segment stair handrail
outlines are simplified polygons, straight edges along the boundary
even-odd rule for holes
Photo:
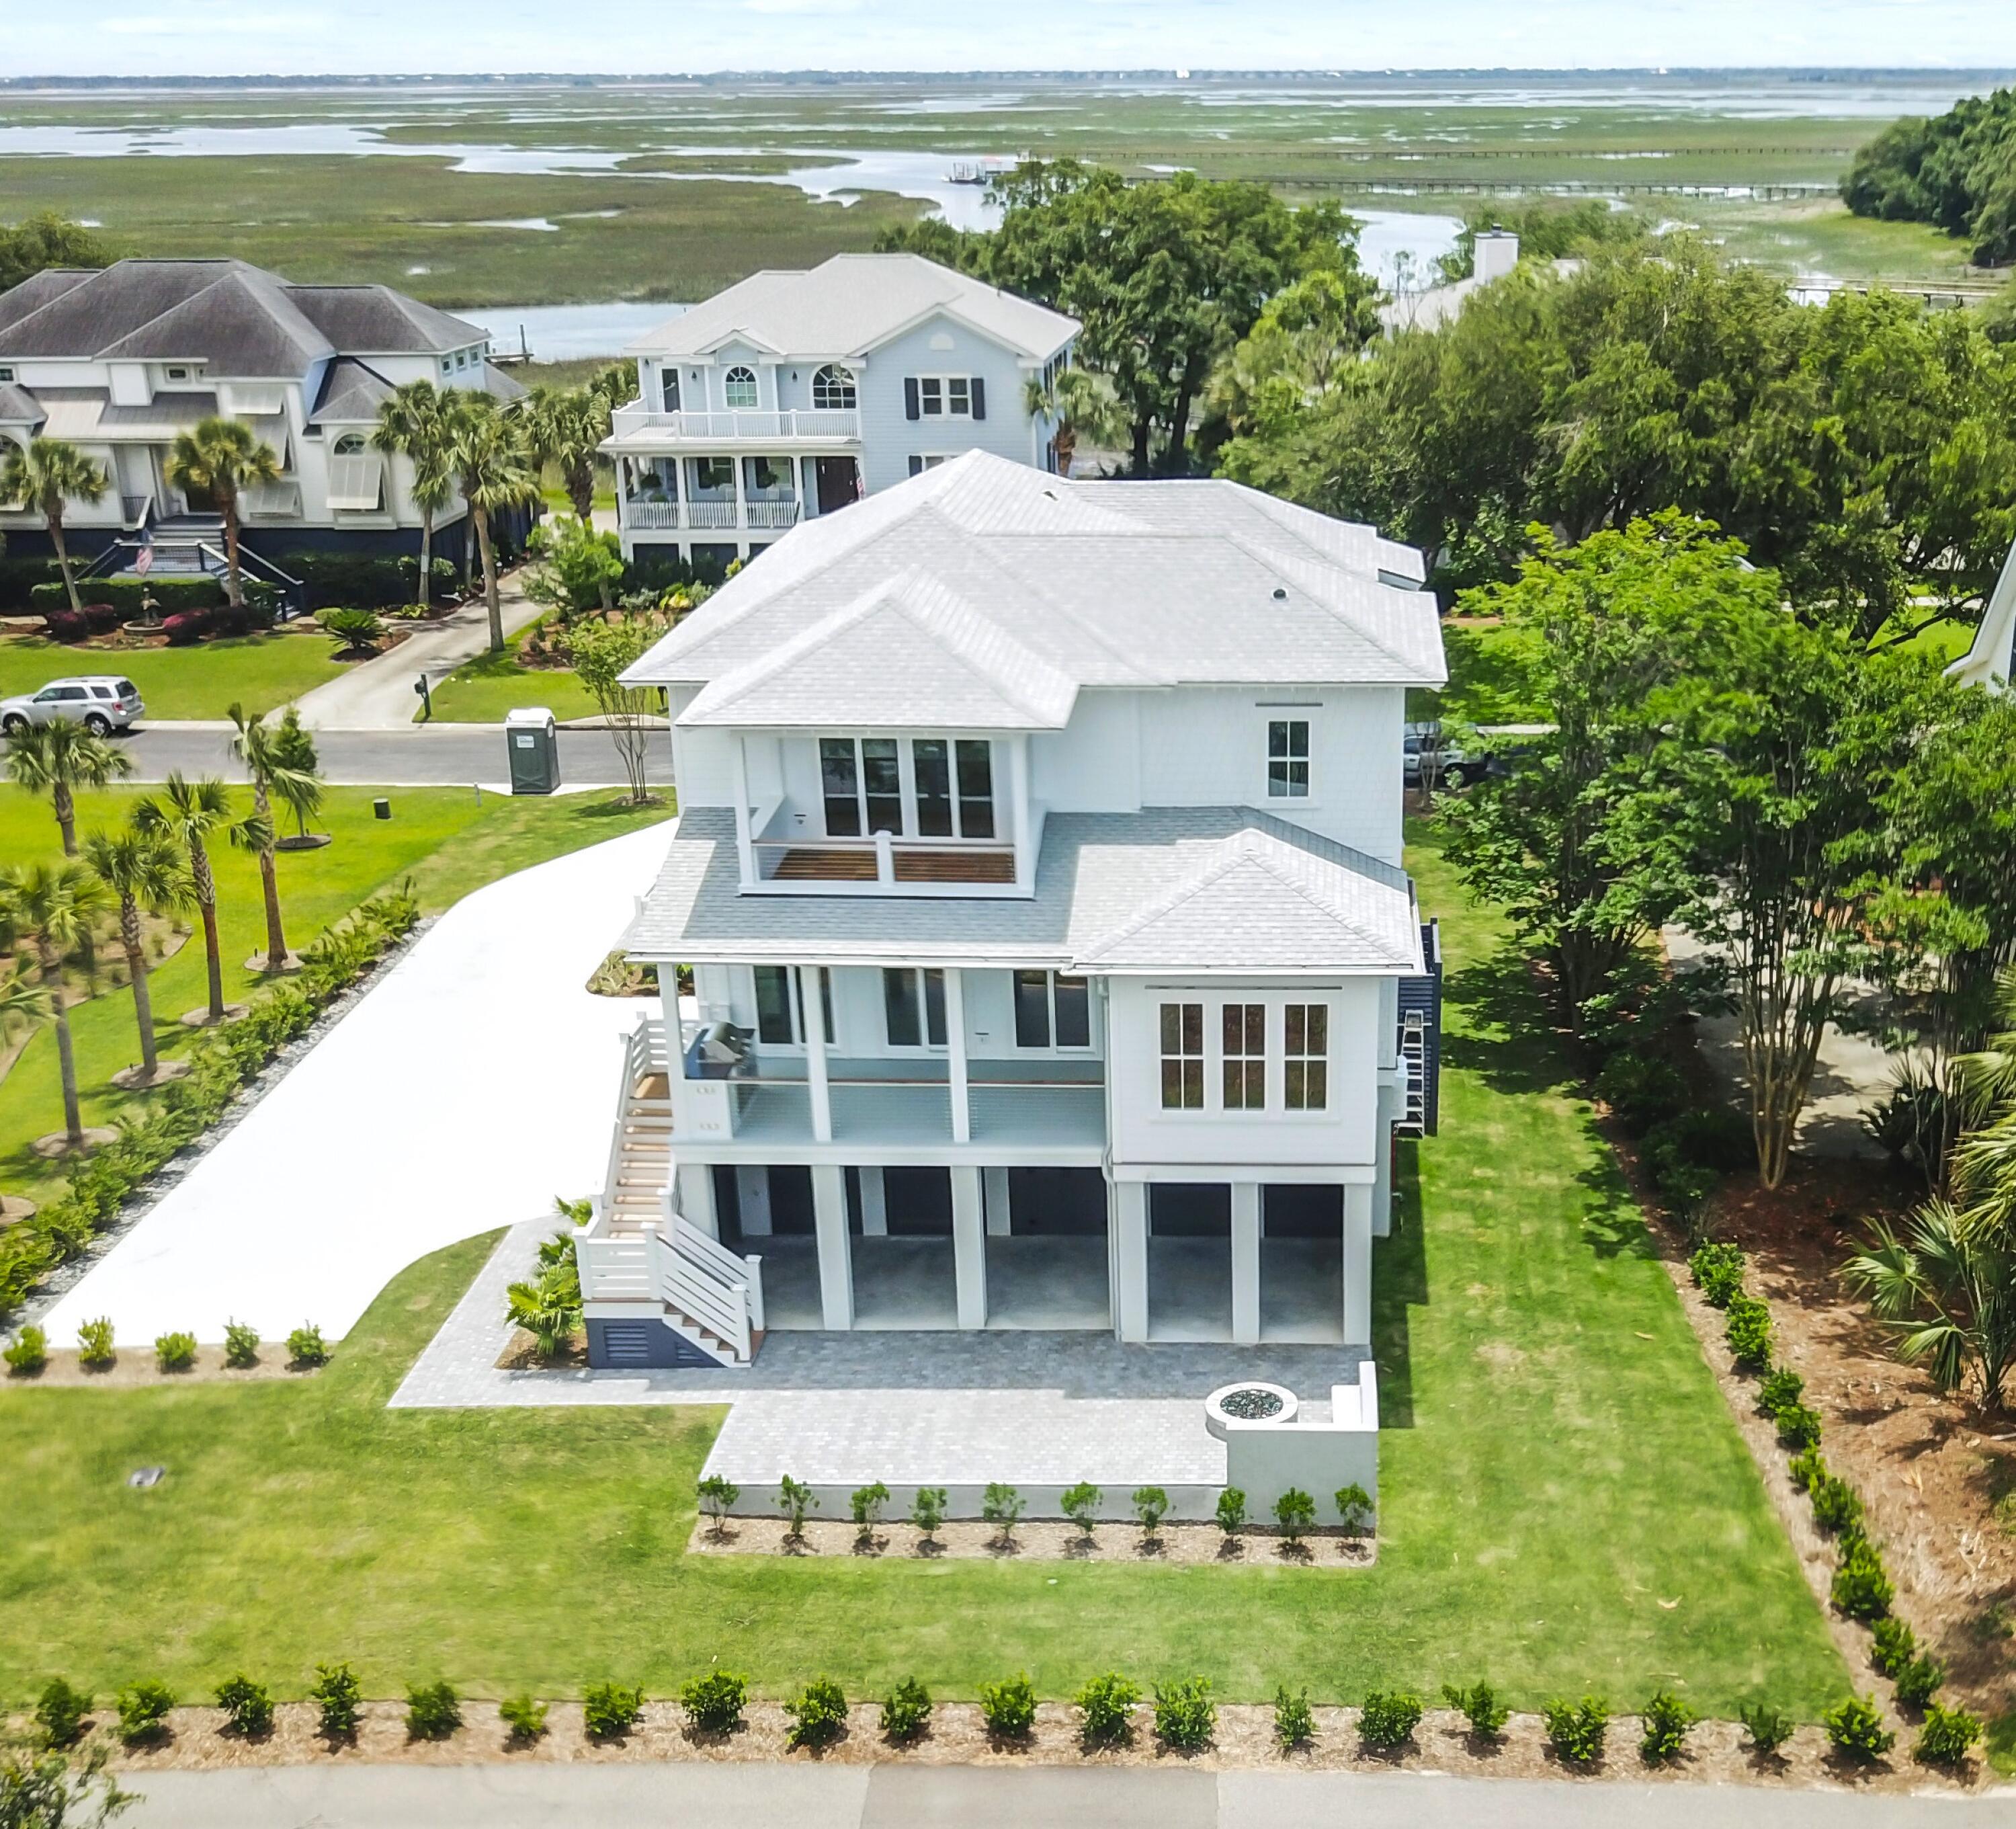
[[[142,540],[118,539],[110,543],[86,565],[76,571],[75,576],[79,580],[104,575],[118,569],[126,562],[123,555],[139,551],[150,543]]]
[[[668,1304],[696,1322],[704,1325],[746,1362],[751,1353],[746,1284],[738,1282],[724,1287],[676,1250],[661,1235],[651,1235],[651,1245],[660,1290]]]
[[[240,572],[250,571],[261,577],[263,582],[279,585],[297,615],[305,610],[305,586],[302,580],[291,574],[241,540],[239,547],[238,561]],[[200,558],[214,559],[218,566],[228,573],[230,565],[229,553],[200,538],[194,543]]]

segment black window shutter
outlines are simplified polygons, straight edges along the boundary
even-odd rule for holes
[[[970,381],[972,417],[976,420],[984,420],[986,417],[985,388],[984,377],[973,376]]]
[[[914,421],[920,418],[919,383],[916,377],[905,377],[904,386],[906,419]]]
[[[923,467],[923,460],[921,456],[913,454],[908,459],[909,474],[914,477],[922,473]]]

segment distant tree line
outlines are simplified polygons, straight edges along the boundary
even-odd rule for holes
[[[2016,258],[2016,89],[2004,88],[1986,96],[1966,98],[1937,117],[1907,117],[1893,124],[1858,153],[1841,186],[1841,197],[1853,212],[1862,216],[1929,223],[1973,244],[1973,259],[1979,265],[2000,265]]]

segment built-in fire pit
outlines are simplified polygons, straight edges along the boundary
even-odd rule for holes
[[[1211,1393],[1205,1400],[1206,1423],[1211,1432],[1224,1440],[1227,1429],[1234,1427],[1279,1426],[1294,1422],[1299,1408],[1294,1394],[1279,1384],[1252,1379],[1222,1387]]]
[[[1262,1387],[1242,1387],[1226,1393],[1219,1398],[1219,1405],[1226,1415],[1244,1420],[1260,1420],[1278,1415],[1283,1407],[1280,1397],[1273,1391]]]

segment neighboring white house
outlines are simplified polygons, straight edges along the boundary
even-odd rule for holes
[[[682,816],[664,868],[621,945],[660,969],[664,1004],[628,1044],[607,1187],[579,1250],[595,1363],[744,1362],[766,1328],[1110,1328],[1123,1340],[1313,1340],[1363,1356],[1370,1344],[1371,1239],[1389,1229],[1395,1127],[1432,1128],[1438,967],[1400,857],[1406,690],[1446,677],[1435,606],[1413,549],[1223,481],[1075,482],[977,452],[799,528],[676,627],[626,677],[667,689]],[[682,1020],[674,984],[689,967],[697,1018]]]
[[[823,516],[973,448],[1055,471],[1057,421],[1030,406],[1030,382],[1046,389],[1071,358],[1076,321],[910,254],[837,255],[810,272],[761,271],[661,326],[625,352],[638,360],[639,398],[616,411],[606,450],[617,463],[619,531],[625,557],[661,556],[719,565],[758,552],[801,520]]]
[[[380,406],[398,384],[418,379],[515,398],[524,390],[487,361],[487,332],[381,285],[299,286],[240,261],[127,259],[103,269],[46,269],[0,295],[0,438],[58,438],[79,446],[107,472],[112,488],[98,504],[70,503],[64,518],[73,551],[90,554],[116,541],[196,538],[216,524],[210,503],[191,500],[167,479],[165,462],[175,435],[212,414],[243,420],[279,458],[280,479],[246,494],[241,504],[248,544],[271,555],[304,548],[411,553],[418,548],[420,518],[408,494],[411,467],[369,448]],[[15,553],[47,549],[38,514],[0,512],[0,527]],[[457,497],[438,516],[437,553],[458,554],[465,507]]]
[[[1961,683],[2005,690],[2016,676],[2016,546],[2013,544],[1969,652],[1947,669],[1947,676]]]

